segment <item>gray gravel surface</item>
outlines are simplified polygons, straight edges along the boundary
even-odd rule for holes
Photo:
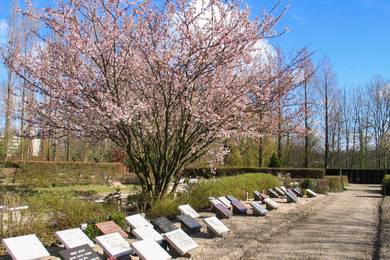
[[[235,216],[223,221],[232,231],[226,238],[215,238],[193,237],[199,243],[200,247],[190,252],[189,259],[244,259],[248,260],[255,259],[380,259],[386,259],[389,255],[389,213],[383,214],[381,218],[379,213],[383,199],[380,193],[380,185],[370,185],[350,184],[343,193],[330,193],[326,196],[321,195],[314,199],[301,198],[299,203],[294,205],[281,202],[279,210],[270,212],[266,218],[247,216]],[[390,210],[387,198],[382,206],[382,214]]]

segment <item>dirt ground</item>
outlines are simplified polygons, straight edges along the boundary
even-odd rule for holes
[[[288,203],[285,198],[273,199],[279,203],[278,209],[271,211],[264,217],[252,215],[250,204],[251,200],[244,202],[249,210],[247,215],[241,216],[235,215],[222,221],[231,231],[223,237],[208,237],[203,218],[215,215],[211,212],[199,212],[201,216],[199,221],[203,226],[200,233],[190,235],[199,246],[184,256],[175,259],[243,259],[247,260],[262,259],[390,259],[390,199],[382,197],[380,193],[380,185],[366,185],[350,184],[344,193],[330,193],[326,195],[319,195],[315,198],[299,198],[298,203]],[[51,248],[52,255],[61,248]],[[129,242],[137,241],[134,237],[130,237]],[[132,259],[140,259],[134,255]],[[59,259],[52,256],[50,259]]]

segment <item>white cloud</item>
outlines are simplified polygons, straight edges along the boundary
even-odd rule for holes
[[[2,19],[1,21],[0,19],[0,44],[5,44],[6,42],[7,35],[8,29],[8,25],[6,19]]]

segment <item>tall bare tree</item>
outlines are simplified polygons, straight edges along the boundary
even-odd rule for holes
[[[12,136],[11,128],[12,124],[12,118],[14,113],[15,103],[15,89],[16,79],[14,74],[11,69],[7,68],[7,76],[5,86],[6,86],[5,109],[5,125],[4,130],[3,153],[3,157],[2,159],[6,160],[9,152],[9,147]],[[10,10],[8,18],[8,27],[7,40],[6,45],[10,48],[16,48],[19,43],[21,36],[21,29],[20,31],[21,23],[21,17],[20,13],[13,10]],[[13,0],[12,3],[13,7],[16,8],[20,5],[18,0]]]
[[[330,140],[329,130],[330,116],[330,112],[333,105],[334,98],[334,91],[337,86],[336,75],[334,71],[330,62],[329,58],[325,56],[320,62],[317,77],[318,75],[318,88],[319,88],[322,101],[323,120],[324,140],[324,167],[327,168],[329,167],[329,162]]]

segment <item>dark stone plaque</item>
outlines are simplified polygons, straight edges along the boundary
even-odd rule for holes
[[[234,196],[230,195],[226,197],[228,198],[227,199],[232,202],[233,201],[238,201]]]
[[[294,188],[291,190],[295,193],[297,193],[295,194],[299,197],[303,197],[303,192],[298,188]]]
[[[261,199],[260,192],[256,190],[254,191],[253,192],[254,196],[254,200],[257,201],[262,201],[262,197]]]
[[[152,219],[151,222],[156,230],[161,233],[165,233],[178,229],[174,224],[165,217],[160,217],[158,218]]]
[[[87,244],[85,245],[79,246],[71,249],[67,249],[65,250],[59,251],[59,255],[62,260],[102,260],[98,254],[88,245]]]
[[[295,196],[289,192],[286,193],[287,197],[287,202],[289,203],[293,202],[297,202],[297,200],[298,200],[296,196]]]
[[[234,201],[232,201],[231,204],[233,207],[233,213],[236,214],[245,214],[247,211],[248,210],[240,201],[236,200]]]
[[[201,227],[202,227],[200,223],[194,218],[188,215],[180,215],[176,218],[180,221],[182,229],[187,233],[195,233],[200,232]]]
[[[268,195],[272,198],[278,198],[279,195],[276,193],[278,192],[276,192],[272,189],[268,189]]]
[[[216,209],[216,214],[217,218],[221,219],[224,218],[228,218],[232,215],[234,214],[228,209],[221,204],[216,204],[218,205],[214,205],[215,211]]]
[[[287,189],[286,192],[288,192],[292,194],[297,197],[297,195],[293,190],[289,189]]]
[[[268,210],[262,206],[262,205],[257,202],[252,202],[251,205],[253,209],[253,214],[256,215],[264,216]]]
[[[101,233],[105,235],[117,232],[123,237],[126,238],[128,237],[128,234],[123,231],[114,221],[106,221],[108,222],[104,222],[95,224],[101,232]]]

